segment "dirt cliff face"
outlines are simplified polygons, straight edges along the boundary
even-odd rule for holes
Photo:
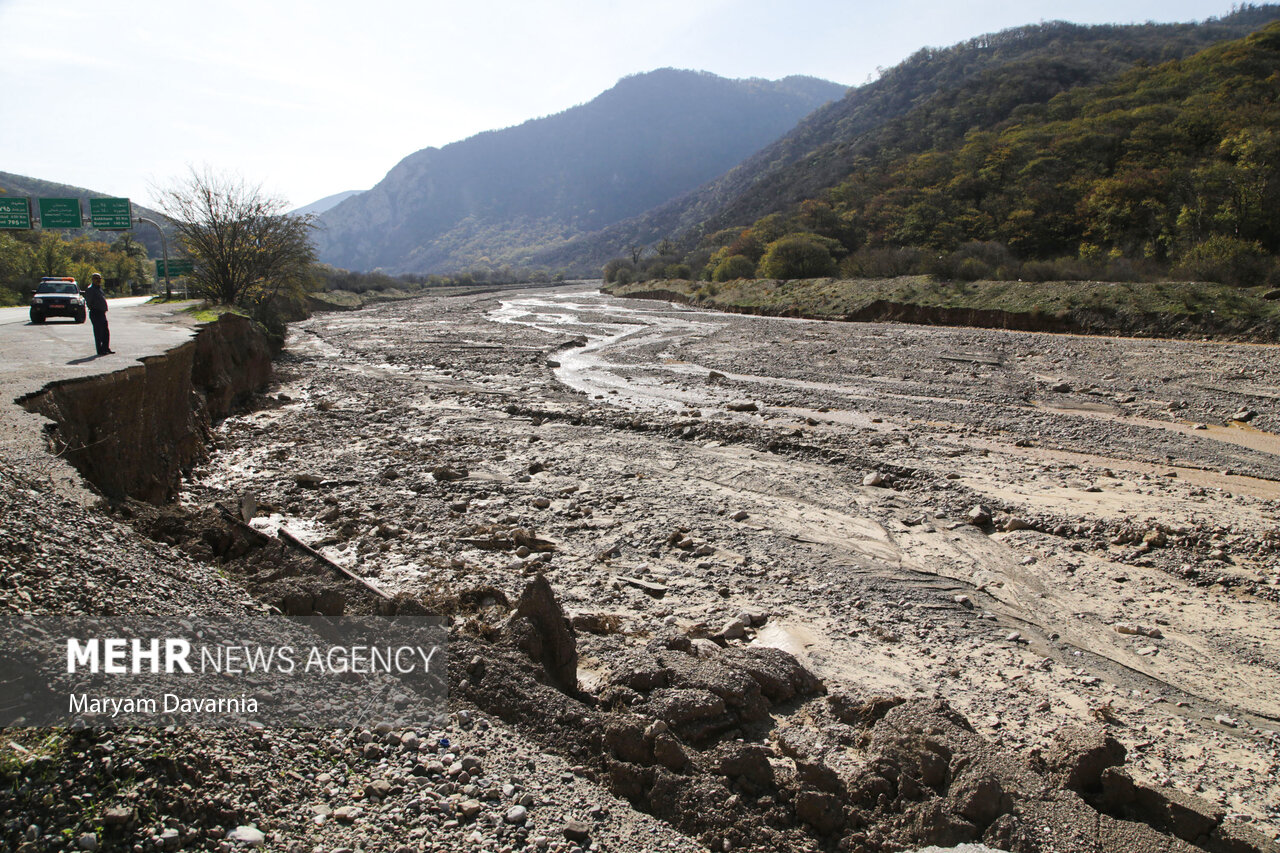
[[[228,415],[244,398],[270,381],[274,353],[269,342],[247,318],[228,314],[201,330],[195,339],[160,356],[143,359],[141,364],[107,375],[55,383],[18,401],[26,408],[52,420],[46,427],[54,451],[64,456],[98,490],[111,499],[129,497],[159,504],[174,498],[181,474],[204,457],[209,426]]]

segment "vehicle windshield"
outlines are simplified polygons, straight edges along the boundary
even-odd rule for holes
[[[40,284],[37,288],[36,293],[47,294],[79,294],[78,286],[73,282],[47,282]]]

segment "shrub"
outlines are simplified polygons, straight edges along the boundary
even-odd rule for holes
[[[832,276],[836,270],[835,262],[830,252],[825,246],[808,236],[787,236],[774,241],[769,244],[759,266],[760,276],[776,279],[808,279]]]
[[[633,264],[629,259],[621,258],[616,258],[607,262],[604,267],[602,273],[603,278],[606,283],[615,283],[621,270],[633,270]]]
[[[721,261],[715,268],[712,275],[712,280],[716,282],[723,282],[738,279],[754,278],[756,271],[756,265],[747,257],[743,255],[733,255]]]
[[[924,273],[922,259],[924,254],[921,250],[913,248],[863,248],[844,259],[840,266],[841,275],[850,278],[889,278]]]
[[[1211,281],[1232,286],[1252,286],[1263,282],[1268,274],[1269,260],[1258,242],[1245,240],[1225,235],[1214,235],[1194,246],[1185,253],[1173,271],[1174,275],[1195,280]]]

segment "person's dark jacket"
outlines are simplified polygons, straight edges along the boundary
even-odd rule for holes
[[[86,307],[91,312],[99,312],[104,313],[108,311],[108,305],[107,300],[101,288],[95,284],[90,284],[85,292]]]

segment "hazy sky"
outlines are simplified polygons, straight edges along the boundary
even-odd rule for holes
[[[149,204],[157,187],[171,186],[195,166],[236,174],[299,206],[336,192],[369,188],[403,157],[424,147],[445,145],[484,130],[506,127],[586,102],[629,74],[668,66],[704,70],[730,77],[776,78],[803,73],[854,86],[926,46],[945,46],[987,32],[1050,19],[1083,23],[1199,20],[1229,13],[1232,4],[1207,0],[1024,0],[1020,2],[913,0],[868,3],[855,0],[492,0],[364,0],[340,2],[329,0],[0,0],[0,34],[6,49],[0,77],[0,170],[75,185]]]

